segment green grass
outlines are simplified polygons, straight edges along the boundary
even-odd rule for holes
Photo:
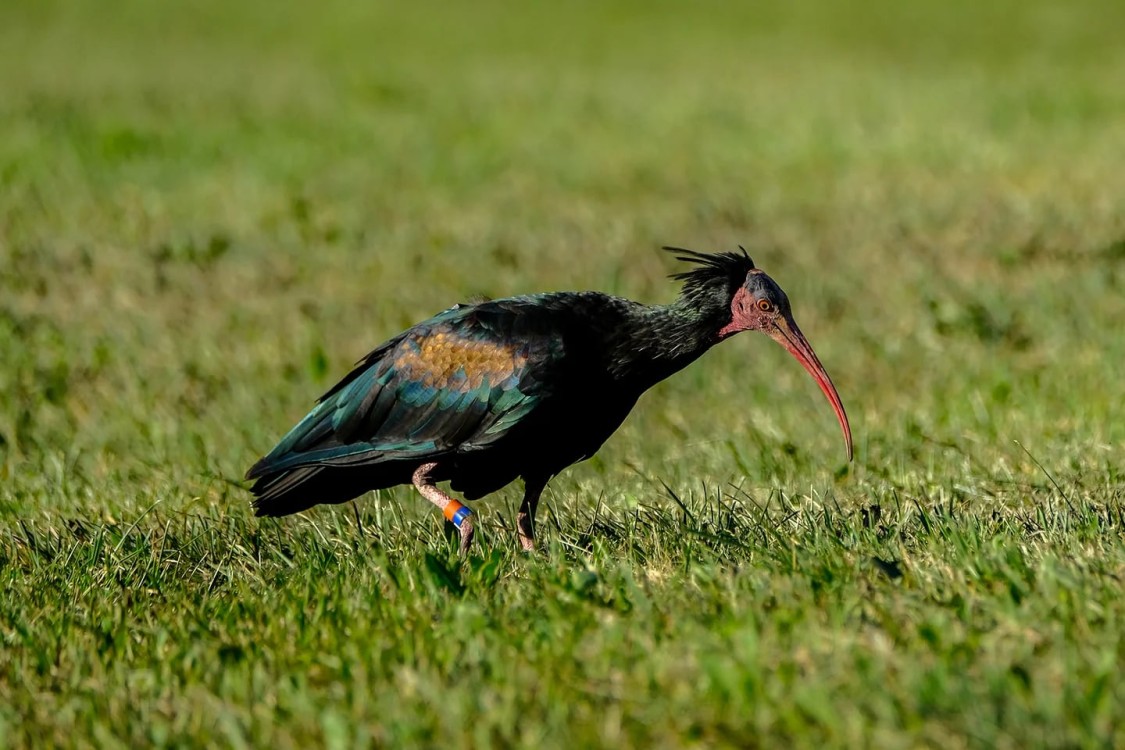
[[[1125,745],[1125,597],[1125,380],[1125,170],[1125,6],[1118,2],[724,4],[618,3],[419,5],[272,3],[19,2],[0,8],[0,746],[529,746],[1104,747]],[[405,488],[276,522],[252,519],[239,477],[360,354],[403,327],[470,296],[591,287],[657,302],[674,295],[661,243],[720,250],[741,243],[789,291],[799,321],[839,386],[857,434],[857,461],[847,467],[831,412],[801,368],[764,337],[740,336],[651,392],[598,456],[555,479],[539,513],[543,555],[517,554],[511,530],[518,485],[478,503],[478,546],[461,562],[432,508]]]

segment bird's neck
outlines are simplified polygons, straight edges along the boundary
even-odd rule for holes
[[[613,353],[610,369],[615,379],[632,387],[646,389],[690,364],[719,340],[718,331],[723,323],[724,310],[707,306],[685,297],[681,297],[668,305],[635,305],[615,334],[611,349]]]

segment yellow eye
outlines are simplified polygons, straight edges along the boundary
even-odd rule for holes
[[[773,310],[773,305],[766,299],[759,299],[757,303],[758,308],[763,312],[769,312]]]

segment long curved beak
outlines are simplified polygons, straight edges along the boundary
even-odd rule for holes
[[[778,317],[774,326],[764,332],[789,351],[804,367],[814,379],[829,401],[837,416],[844,436],[848,462],[853,459],[853,442],[849,422],[843,405],[835,386],[809,343],[791,316]]]

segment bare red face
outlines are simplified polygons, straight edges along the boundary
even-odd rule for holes
[[[844,435],[848,461],[853,459],[853,444],[849,422],[840,397],[832,381],[807,340],[792,317],[788,298],[776,283],[761,271],[756,269],[748,274],[745,284],[737,289],[731,300],[731,321],[718,332],[721,339],[745,330],[756,330],[766,334],[783,346],[799,361],[814,379],[834,409]]]

